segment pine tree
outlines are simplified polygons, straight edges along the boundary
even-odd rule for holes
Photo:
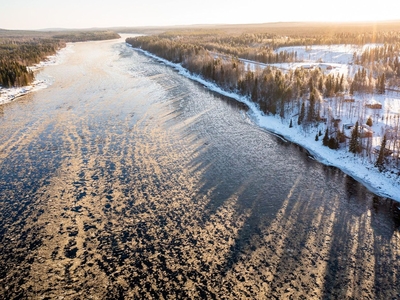
[[[316,141],[320,140],[319,139],[318,133],[317,135],[316,133],[315,140]]]
[[[379,170],[381,173],[384,169],[384,158],[385,154],[386,140],[386,136],[385,134],[382,140],[380,149],[377,160],[375,164],[375,165]]]
[[[289,128],[292,128],[293,127],[292,120],[291,118],[290,121]]]

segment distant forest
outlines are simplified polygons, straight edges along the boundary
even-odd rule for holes
[[[44,60],[47,56],[54,55],[56,51],[64,47],[67,42],[76,42],[94,40],[101,40],[118,38],[120,37],[117,33],[110,31],[87,31],[83,32],[79,31],[69,32],[42,32],[14,31],[0,30],[0,86],[5,87],[10,87],[25,86],[31,83],[34,79],[34,73],[27,68]]]

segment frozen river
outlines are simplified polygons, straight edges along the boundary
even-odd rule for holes
[[[0,108],[0,294],[5,299],[148,299],[212,298],[239,299],[400,299],[400,221],[398,203],[375,195],[336,168],[324,166],[308,157],[306,151],[258,128],[249,118],[243,105],[212,93],[169,68],[131,49],[122,40],[76,43],[60,65],[46,66],[37,76],[53,80],[51,87],[28,94]]]

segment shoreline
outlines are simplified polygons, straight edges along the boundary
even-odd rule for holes
[[[149,52],[139,48],[135,48],[126,42],[127,46],[175,69],[182,75],[203,85],[210,90],[231,98],[245,104],[249,107],[249,114],[255,124],[268,131],[302,147],[309,152],[313,159],[327,166],[334,166],[363,185],[373,193],[379,196],[392,199],[400,203],[400,176],[387,172],[379,172],[377,168],[371,163],[360,157],[355,156],[351,153],[343,149],[335,150],[330,149],[322,145],[322,141],[315,141],[315,135],[311,134],[306,135],[296,126],[289,128],[289,120],[286,119],[282,120],[277,116],[272,116],[266,115],[260,111],[256,105],[246,97],[237,94],[233,92],[229,92],[222,89],[215,84],[205,80],[199,75],[195,75],[190,72],[179,64],[170,62]]]
[[[0,87],[0,105],[6,104],[14,101],[18,98],[26,95],[32,92],[42,89],[46,88],[52,84],[49,80],[41,79],[37,79],[35,74],[35,79],[30,85],[19,87],[4,88]],[[57,65],[62,62],[66,54],[71,52],[73,47],[72,43],[67,43],[66,47],[60,49],[53,55],[47,57],[46,60],[42,61],[37,64],[32,66],[28,66],[27,68],[35,73],[42,69],[47,66]]]
[[[20,87],[4,88],[0,88],[0,105],[2,105],[15,101],[15,100],[32,92],[35,91],[42,89],[47,88],[49,84],[44,80],[36,80],[27,86]]]

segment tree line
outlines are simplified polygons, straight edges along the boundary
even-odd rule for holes
[[[0,85],[4,87],[25,86],[32,82],[34,78],[33,72],[27,69],[26,66],[22,65],[15,61],[0,60]]]
[[[4,87],[23,86],[28,85],[34,78],[33,74],[27,67],[27,66],[36,64],[45,59],[46,56],[54,54],[57,50],[66,44],[58,40],[22,38],[20,39],[0,39],[0,85]]]
[[[108,30],[102,31],[104,30],[100,31],[71,31],[60,33],[53,35],[52,39],[61,41],[62,42],[82,42],[87,41],[106,40],[120,38],[119,34],[113,31]]]
[[[71,32],[65,32],[52,35],[27,33],[24,35],[12,37],[12,32],[7,31],[8,37],[0,37],[0,86],[5,87],[27,86],[34,80],[34,74],[27,67],[38,63],[50,55],[54,55],[57,51],[65,46],[67,42],[73,42],[93,40],[99,40],[119,38],[120,37],[117,33],[109,31]]]

